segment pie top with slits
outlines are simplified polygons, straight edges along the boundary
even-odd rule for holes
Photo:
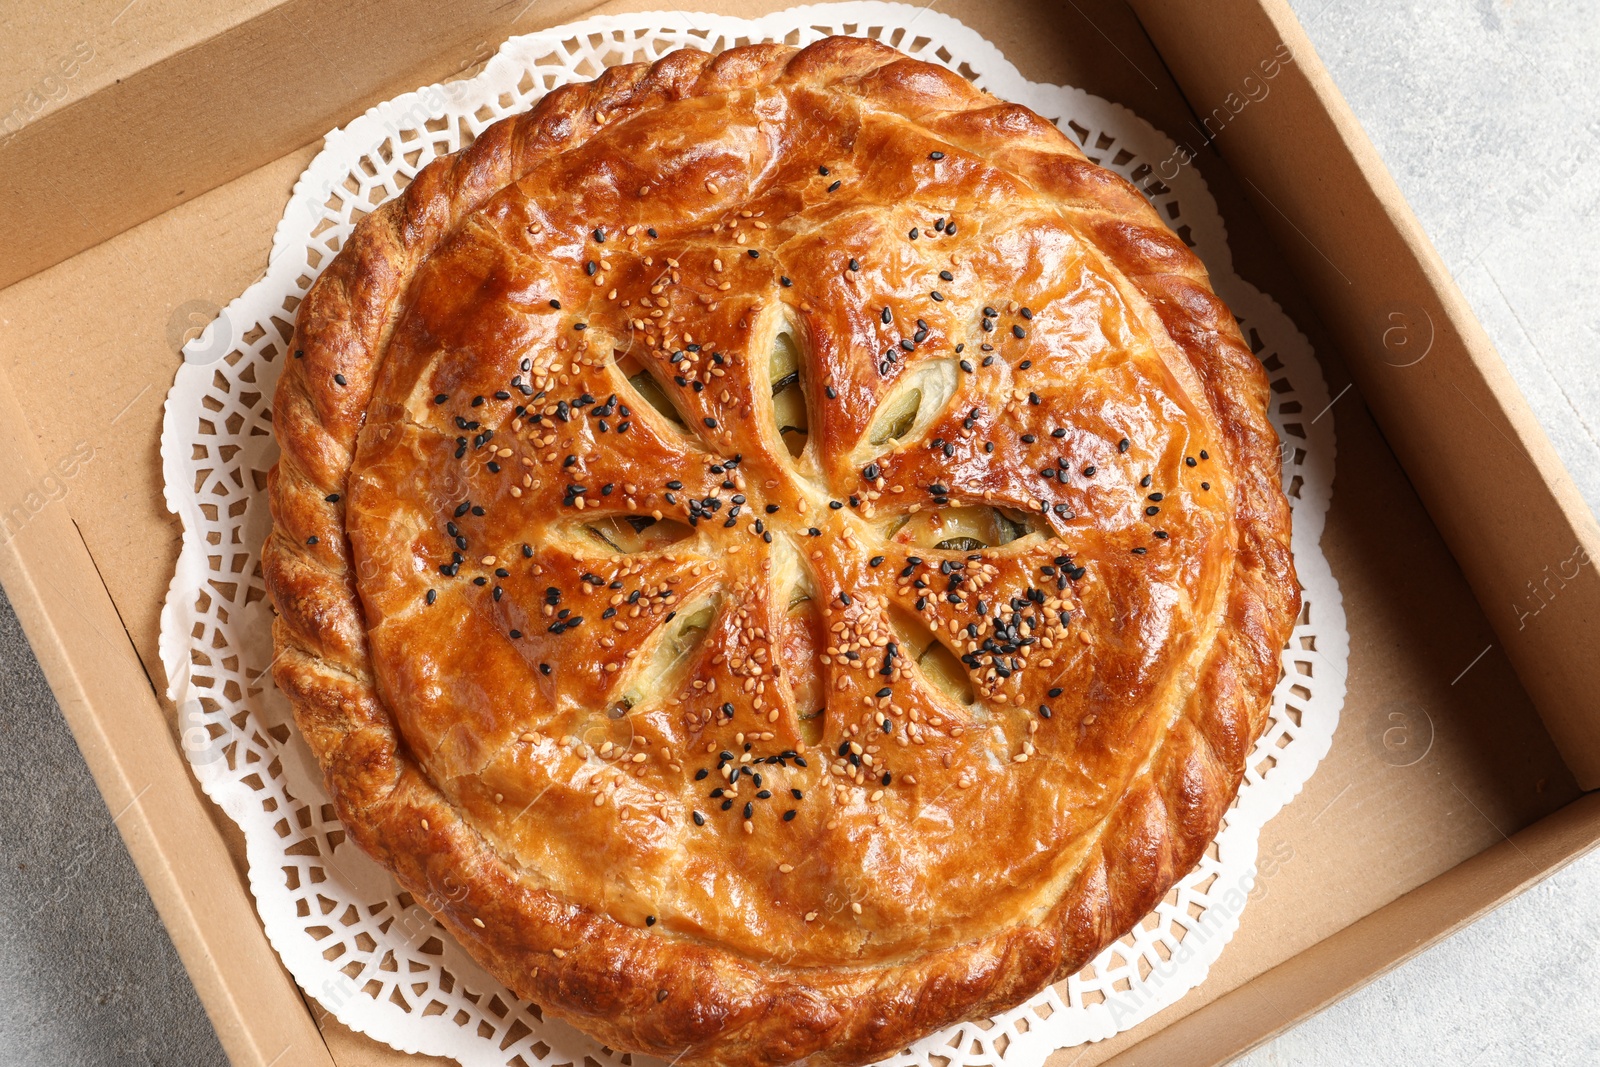
[[[279,656],[275,669],[351,834],[517,993],[618,1047],[708,1063],[866,1062],[956,1020],[1008,1007],[1073,971],[1130,928],[1196,863],[1233,797],[1266,713],[1298,602],[1264,377],[1195,258],[1127,182],[1092,164],[1047,121],[876,42],[837,37],[802,50],[758,45],[712,57],[690,50],[560,90],[423,171],[401,196],[365,219],[304,300],[273,413],[283,456],[270,484],[276,524],[265,554]]]

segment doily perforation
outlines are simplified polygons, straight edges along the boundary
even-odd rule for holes
[[[1026,104],[1056,123],[1095,161],[1128,177],[1207,265],[1272,383],[1271,416],[1283,442],[1284,482],[1294,513],[1293,548],[1305,594],[1267,726],[1251,755],[1239,796],[1201,862],[1141,923],[1084,969],[1007,1014],[955,1027],[885,1061],[898,1067],[1034,1067],[1058,1048],[1112,1036],[1149,1017],[1198,983],[1232,934],[1254,889],[1259,828],[1297,793],[1328,748],[1343,698],[1348,642],[1339,590],[1318,547],[1332,484],[1335,447],[1327,390],[1309,345],[1273,301],[1234,276],[1222,221],[1202,179],[1188,166],[1167,174],[1175,145],[1128,110],[1075,89],[1027,82],[988,41],[946,15],[898,4],[850,3],[791,9],[755,21],[671,11],[599,18],[508,41],[475,77],[388,100],[326,138],[325,147],[300,179],[276,231],[267,273],[189,345],[167,404],[162,447],[168,506],[184,520],[183,549],[162,616],[161,650],[187,756],[204,789],[244,831],[251,887],[268,937],[299,984],[340,1022],[405,1051],[447,1056],[474,1067],[636,1063],[518,1000],[470,959],[417,901],[347,841],[322,788],[319,773],[270,677],[273,642],[258,553],[269,524],[263,486],[276,455],[268,402],[290,340],[295,307],[361,217],[400,192],[430,160],[469,145],[486,127],[561,85],[593,78],[610,64],[654,60],[685,45],[713,51],[766,39],[800,46],[837,32],[870,36],[955,71],[1001,98]],[[1338,669],[1312,671],[1313,656]]]

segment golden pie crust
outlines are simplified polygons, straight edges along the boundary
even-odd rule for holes
[[[511,989],[610,1045],[692,1064],[867,1063],[951,1023],[1008,1009],[1082,966],[1137,923],[1201,857],[1233,798],[1266,715],[1299,601],[1265,376],[1197,259],[1128,182],[1087,160],[1049,121],[873,41],[835,37],[811,46],[685,51],[560,89],[423,170],[402,194],[365,218],[304,298],[273,410],[282,457],[269,482],[274,522],[264,566],[277,617],[275,670],[349,833]]]

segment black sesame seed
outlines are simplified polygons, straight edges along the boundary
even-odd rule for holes
[[[941,161],[944,157],[944,153],[941,151],[934,151],[929,154],[929,159],[935,161]]]
[[[336,383],[341,386],[346,386],[348,383],[346,377],[341,373],[337,373],[332,377]]]
[[[842,185],[842,181],[837,180],[828,187],[827,191],[830,193],[837,191]]]

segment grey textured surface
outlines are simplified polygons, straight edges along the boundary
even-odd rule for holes
[[[0,811],[0,1029],[0,1064],[4,1067],[216,1067],[227,1062],[112,819],[78,750],[9,604],[0,592]]]
[[[1600,510],[1600,193],[1593,178],[1600,156],[1600,4],[1453,0],[1396,5],[1375,0],[1294,0],[1296,12],[1524,390],[1591,506]],[[0,1065],[222,1065],[224,1057],[8,606],[0,596],[0,924]],[[1391,1064],[1600,1064],[1600,961],[1600,856],[1592,856],[1240,1062],[1248,1067]]]

